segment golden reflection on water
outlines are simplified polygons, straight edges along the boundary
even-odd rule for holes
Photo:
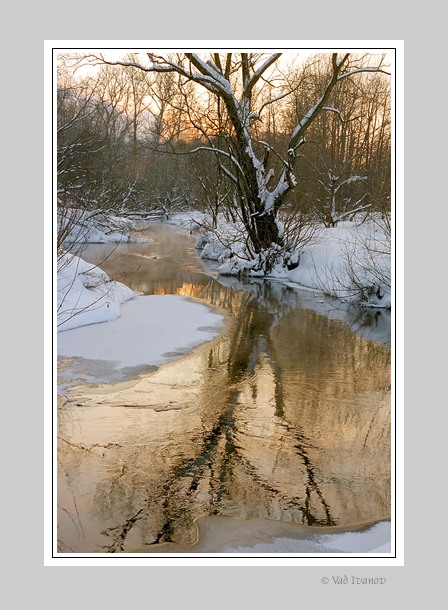
[[[156,550],[159,543],[170,542],[186,545],[196,542],[195,518],[212,515],[245,519],[265,519],[312,526],[348,526],[390,518],[391,490],[391,394],[390,349],[354,334],[345,323],[334,321],[303,308],[280,313],[270,304],[268,291],[261,300],[250,293],[227,290],[206,278],[200,283],[178,281],[176,293],[203,299],[227,310],[233,316],[222,336],[187,356],[140,378],[113,385],[81,386],[69,390],[69,400],[58,407],[58,549],[64,553],[95,552],[130,552],[140,549]]]
[[[129,551],[158,542],[194,543],[195,537],[194,518],[210,514],[248,519],[265,518],[301,524],[349,526],[390,516],[390,399],[388,349],[345,332],[335,331],[338,353],[321,355],[319,342],[306,350],[298,337],[285,351],[282,341],[291,341],[291,324],[309,325],[296,317],[316,317],[312,312],[298,311],[287,316],[272,333],[271,346],[250,366],[250,373],[238,378],[231,354],[235,346],[235,324],[223,339],[136,381],[109,386],[80,387],[72,391],[75,403],[66,403],[59,411],[59,526],[62,552]],[[275,352],[277,357],[275,366],[269,354]],[[355,350],[349,349],[348,343],[355,343]]]

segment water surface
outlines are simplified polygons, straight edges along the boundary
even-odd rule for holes
[[[154,552],[166,542],[184,549],[196,541],[195,519],[210,516],[247,520],[265,519],[279,523],[318,528],[349,528],[390,518],[391,492],[391,360],[387,317],[363,318],[351,308],[335,308],[333,302],[311,291],[301,291],[278,282],[250,281],[243,284],[233,279],[213,278],[213,264],[205,270],[195,251],[193,238],[167,225],[155,225],[150,229],[151,244],[88,246],[82,256],[93,263],[110,256],[101,267],[110,275],[143,294],[176,294],[192,296],[227,312],[229,322],[220,338],[156,370],[107,379],[107,364],[102,363],[102,384],[83,377],[82,363],[60,359],[61,379],[76,368],[80,383],[67,389],[67,399],[61,398],[58,410],[58,550],[64,553]]]

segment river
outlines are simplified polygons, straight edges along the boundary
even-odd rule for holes
[[[231,531],[233,522],[246,525],[263,523],[324,531],[353,528],[391,519],[391,361],[389,313],[367,312],[340,305],[314,292],[272,281],[257,280],[241,282],[233,278],[218,278],[213,263],[203,263],[195,250],[193,237],[169,225],[155,223],[149,229],[150,243],[87,246],[82,255],[85,260],[101,264],[103,270],[141,294],[174,294],[197,298],[225,313],[228,322],[220,337],[155,370],[141,371],[118,381],[102,367],[93,378],[83,375],[83,364],[73,359],[58,358],[58,380],[69,399],[57,401],[57,546],[59,553],[188,553],[198,541],[198,524],[204,519],[221,523],[224,519]]]

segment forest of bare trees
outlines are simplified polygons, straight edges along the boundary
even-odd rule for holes
[[[391,201],[391,80],[387,57],[382,54],[318,53],[300,61],[299,53],[232,53],[218,54],[173,53],[162,57],[151,52],[125,55],[119,60],[109,60],[107,55],[59,55],[57,75],[57,138],[58,214],[60,221],[60,248],[69,223],[77,219],[73,211],[92,212],[99,210],[119,215],[165,213],[190,209],[207,211],[213,224],[220,213],[243,228],[248,256],[256,256],[261,252],[292,252],[303,228],[318,222],[329,228],[341,221],[374,214],[390,223]]]

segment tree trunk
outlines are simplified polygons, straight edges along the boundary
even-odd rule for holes
[[[258,215],[253,218],[253,225],[250,229],[249,234],[256,254],[258,254],[262,251],[267,250],[274,244],[282,246],[283,242],[279,232],[279,230],[274,213],[268,213],[270,214]]]

